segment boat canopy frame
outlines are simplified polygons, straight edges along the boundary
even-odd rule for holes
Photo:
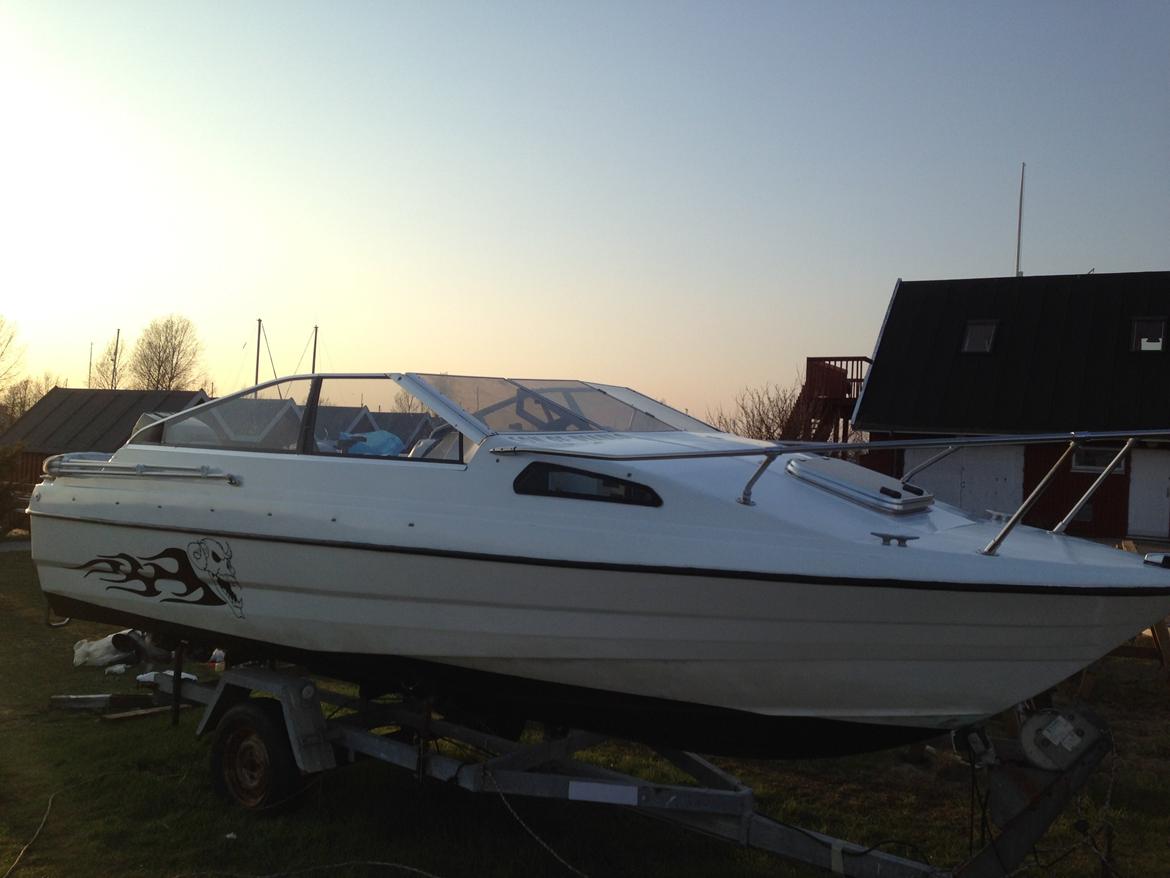
[[[297,381],[312,382],[306,409],[306,421],[315,416],[317,398],[315,392],[324,380],[393,380],[476,445],[505,431],[496,430],[447,396],[421,373],[365,372],[316,373],[291,375],[275,378],[222,397],[215,398],[139,427],[131,436],[126,444],[135,444],[136,437],[158,429],[169,421],[185,417],[234,399],[239,399],[277,385]],[[603,394],[622,405],[663,424],[673,431],[718,432],[715,428],[697,419],[655,401],[630,388],[573,380],[577,383]],[[521,379],[503,378],[525,394],[542,399],[546,404],[582,421],[589,421],[584,416],[541,394],[539,389],[527,387]],[[579,432],[621,432],[602,426],[593,431],[585,430]],[[452,378],[477,377],[453,375]]]

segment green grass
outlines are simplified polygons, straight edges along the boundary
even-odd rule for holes
[[[47,710],[49,695],[133,690],[133,677],[106,677],[101,670],[71,667],[73,642],[106,634],[110,628],[77,622],[58,630],[44,626],[44,605],[27,552],[0,553],[0,876],[36,830],[51,794],[56,794],[48,821],[12,877],[115,874],[133,876],[267,874],[350,860],[390,862],[442,876],[570,875],[516,821],[497,795],[472,795],[368,761],[329,773],[309,785],[297,810],[280,816],[247,814],[216,799],[208,775],[209,741],[193,737],[199,711],[188,709],[175,729],[166,715],[111,724],[89,714]],[[918,846],[937,864],[952,865],[965,857],[968,783],[966,770],[945,760],[925,767],[905,763],[895,751],[860,757],[780,763],[724,761],[755,786],[760,810],[780,819],[868,844],[901,838]],[[1114,659],[1099,664],[1094,702],[1114,728],[1120,754],[1112,792],[1117,872],[1126,876],[1165,874],[1170,840],[1170,696],[1153,663]],[[597,806],[512,798],[510,802],[525,823],[574,867],[591,876],[808,876],[821,874],[624,812]],[[665,780],[680,780],[673,770],[641,747],[608,745],[591,752],[596,762]],[[1096,875],[1098,862],[1087,852],[1077,851],[1044,875]],[[1056,852],[1076,841],[1074,807],[1041,844]],[[1107,768],[1095,777],[1079,807],[1093,823],[1110,777]],[[352,876],[410,874],[385,867],[355,866],[320,874]]]

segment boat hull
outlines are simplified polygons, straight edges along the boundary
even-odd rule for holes
[[[129,525],[38,513],[32,532],[42,587],[56,612],[175,633],[296,660],[327,673],[364,682],[424,680],[427,686],[490,698],[528,716],[661,741],[697,749],[770,755],[804,755],[872,749],[978,721],[1063,680],[1166,613],[1167,595],[1134,591],[835,579],[679,568],[584,563],[226,532],[194,532],[162,525]]]

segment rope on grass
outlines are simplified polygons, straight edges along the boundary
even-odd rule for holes
[[[176,874],[173,878],[223,878],[285,878],[358,866],[386,868],[421,876],[425,878],[441,878],[436,875],[419,868],[399,863],[379,861],[353,860],[349,861],[300,868],[295,870],[263,874],[216,871],[188,872]]]
[[[46,823],[52,807],[53,802],[58,793],[55,792],[49,797],[46,809],[38,826],[31,839],[22,848],[13,862],[1,878],[8,878],[16,869],[24,855],[38,838]]]
[[[106,772],[76,782],[53,793],[49,796],[46,808],[41,820],[31,839],[22,848],[13,862],[0,878],[9,878],[17,868],[24,855],[32,846],[40,835],[46,824],[51,811],[54,800],[61,793],[101,780],[120,774],[120,772]],[[182,776],[185,780],[186,773]]]
[[[485,768],[484,773],[491,782],[497,793],[511,815],[530,836],[535,840],[555,859],[569,871],[580,878],[589,878],[586,874],[573,866],[562,857],[529,826],[517,813],[499,786],[491,771]]]

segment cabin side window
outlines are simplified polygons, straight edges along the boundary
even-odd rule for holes
[[[662,506],[662,499],[652,488],[638,483],[611,476],[543,462],[535,462],[526,467],[514,480],[513,487],[516,494],[587,500],[652,507]]]
[[[311,379],[293,379],[212,402],[163,423],[161,441],[164,445],[271,452],[296,452],[299,447],[305,410],[312,384]]]
[[[420,400],[391,378],[327,378],[322,381],[313,428],[312,452],[317,454],[353,458],[400,458],[455,462],[464,461],[468,449],[464,436]]]

